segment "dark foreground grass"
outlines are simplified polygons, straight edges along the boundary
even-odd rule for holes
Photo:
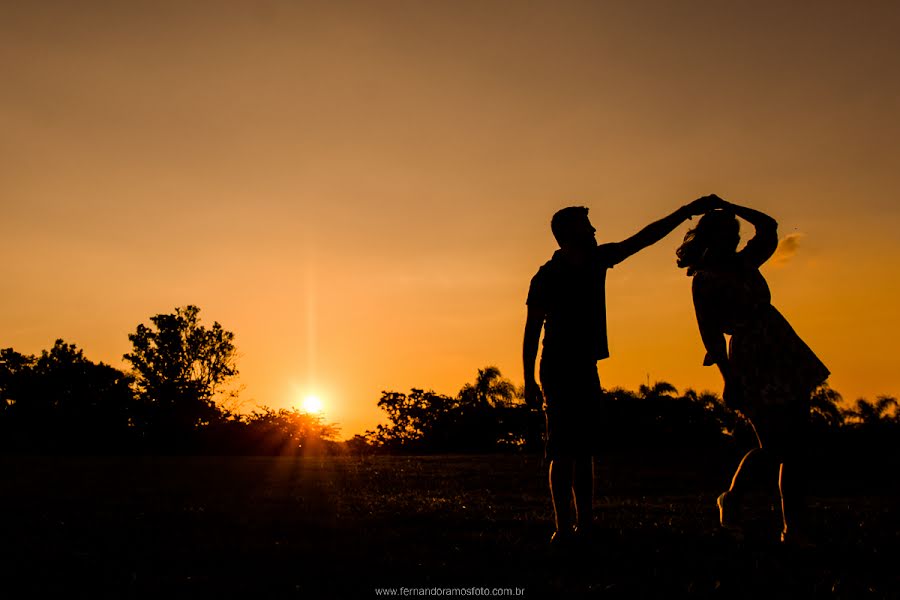
[[[872,495],[852,485],[811,498],[820,543],[815,549],[795,550],[767,542],[777,527],[774,511],[761,510],[757,536],[739,544],[717,530],[714,499],[727,477],[723,469],[680,457],[608,458],[597,471],[601,490],[597,500],[598,538],[578,552],[552,552],[548,546],[552,515],[545,483],[545,469],[538,457],[509,456],[441,457],[306,458],[218,457],[162,458],[84,458],[0,457],[0,597],[223,598],[377,597],[375,588],[508,588],[527,597],[891,598],[900,595],[900,521],[895,494],[883,489]]]

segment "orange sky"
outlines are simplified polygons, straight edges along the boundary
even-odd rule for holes
[[[601,241],[619,240],[699,195],[711,193],[772,213],[796,250],[764,268],[776,304],[833,372],[832,386],[849,398],[900,393],[893,342],[899,335],[900,222],[900,11],[894,3],[672,2],[84,2],[0,4],[0,241],[3,245],[0,345],[35,354],[61,337],[82,347],[89,358],[121,366],[129,332],[151,315],[191,303],[236,333],[246,405],[292,406],[311,391],[322,395],[328,416],[349,435],[375,426],[379,391],[426,387],[451,395],[490,363],[521,384],[520,345],[528,280],[555,248],[548,226],[552,212],[570,203],[589,206]],[[690,280],[674,266],[673,252],[687,225],[611,272],[608,285],[611,357],[599,366],[604,385],[635,388],[647,379],[665,379],[680,387],[720,389],[717,373],[700,365],[703,353],[690,302]]]

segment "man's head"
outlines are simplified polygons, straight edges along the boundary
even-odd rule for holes
[[[572,206],[560,210],[554,214],[551,220],[551,229],[560,247],[564,249],[569,248],[579,248],[592,247],[597,245],[595,234],[596,230],[592,225],[588,217],[588,207]]]

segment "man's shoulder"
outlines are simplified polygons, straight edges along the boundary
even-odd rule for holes
[[[608,243],[598,244],[595,254],[595,259],[602,265],[608,268],[611,268],[626,258],[625,250],[620,242],[612,242]]]
[[[552,258],[539,267],[532,279],[532,282],[554,281],[571,277],[582,277],[588,272],[584,268],[575,266],[565,260],[558,250]],[[590,264],[603,268],[610,268],[621,260],[620,255],[622,251],[619,243],[606,243],[597,246],[595,253],[591,256]]]
[[[530,295],[536,293],[537,290],[543,291],[548,285],[548,279],[552,278],[552,270],[551,261],[548,262],[539,267],[538,269],[531,279],[529,289],[530,287]]]
[[[548,296],[556,286],[558,278],[556,274],[557,266],[552,259],[542,265],[531,279],[526,303],[530,305],[546,305],[549,300]]]
[[[533,280],[543,279],[553,274],[557,269],[559,261],[553,259],[557,256],[556,255],[539,267],[532,279]]]
[[[550,272],[554,269],[555,264],[552,258],[540,266],[536,272],[535,276],[541,275]]]

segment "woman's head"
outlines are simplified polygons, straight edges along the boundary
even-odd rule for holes
[[[726,210],[713,210],[702,216],[696,227],[688,231],[681,246],[676,251],[677,265],[682,268],[687,268],[687,273],[690,277],[700,268],[705,265],[714,264],[734,254],[740,241],[739,223],[733,212]]]

